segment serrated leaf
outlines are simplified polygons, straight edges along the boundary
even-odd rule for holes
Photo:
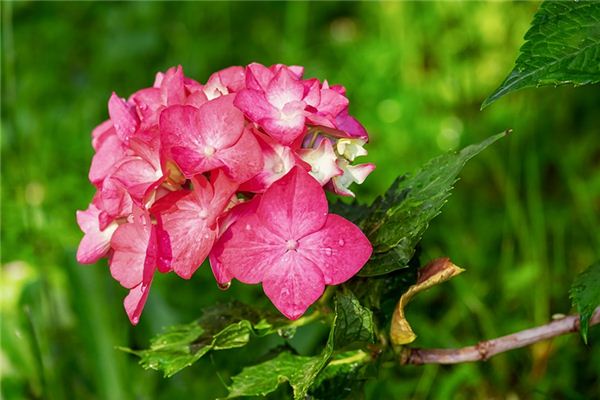
[[[385,274],[398,269],[406,268],[431,220],[436,217],[447,200],[461,170],[468,161],[487,147],[508,133],[507,131],[493,136],[478,144],[469,146],[459,152],[446,154],[431,160],[413,175],[398,178],[383,196],[376,199],[371,206],[371,212],[360,225],[373,245],[373,256],[358,274],[361,276],[372,276]]]
[[[590,319],[596,307],[600,306],[600,260],[592,265],[583,272],[577,276],[572,285],[570,291],[570,296],[573,305],[580,314],[580,332],[585,343],[587,344],[587,336]]]
[[[329,363],[317,377],[310,391],[311,398],[322,400],[341,400],[360,399],[364,398],[364,393],[362,389],[367,379],[372,378],[376,376],[376,367],[368,353],[360,350],[356,350],[338,354],[333,357]]]
[[[334,349],[347,349],[360,347],[366,344],[374,342],[374,325],[372,312],[367,308],[362,306],[354,294],[348,289],[337,291],[335,301],[336,327],[334,337]]]
[[[162,371],[166,377],[170,377],[184,368],[191,365],[212,350],[223,350],[245,346],[250,340],[252,336],[263,336],[274,333],[281,329],[290,330],[290,321],[275,315],[260,312],[248,306],[238,302],[226,303],[206,310],[201,318],[196,322],[171,327],[165,332],[152,339],[149,349],[141,350],[121,349],[140,357],[140,363],[144,368]]]
[[[593,1],[545,1],[537,12],[525,37],[526,42],[521,48],[515,67],[502,84],[482,103],[482,109],[506,94],[527,87],[566,84],[581,85],[600,82],[600,3]]]
[[[394,346],[404,345],[410,343],[416,339],[416,335],[413,331],[405,316],[404,310],[409,301],[419,292],[426,290],[435,285],[442,283],[463,272],[464,270],[456,266],[447,258],[441,258],[432,261],[421,270],[419,278],[416,284],[411,286],[400,298],[393,315],[390,331],[390,338]]]
[[[284,351],[272,359],[257,365],[244,368],[239,374],[232,377],[232,383],[229,387],[228,399],[243,396],[263,396],[276,390],[280,383],[288,382],[293,390],[295,400],[304,399],[318,374],[326,365],[333,353],[334,339],[336,324],[335,316],[325,349],[319,355],[311,357],[295,355]]]
[[[266,362],[253,366],[244,368],[240,374],[232,377],[232,384],[229,388],[229,393],[228,398],[233,398],[241,396],[263,396],[276,390],[281,383],[288,382],[292,386],[295,398],[303,398],[307,390],[307,375],[312,375],[310,372],[315,370],[315,366],[319,364],[321,360],[316,357],[310,357],[294,355],[288,352],[283,352],[274,358]]]
[[[345,218],[358,225],[364,220],[371,210],[368,206],[360,204],[355,201],[351,203],[345,203],[338,200],[337,202],[330,204],[330,212],[341,216]]]

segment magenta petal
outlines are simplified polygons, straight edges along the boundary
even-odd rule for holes
[[[127,190],[131,197],[141,205],[144,201],[146,195],[149,189],[153,188],[162,178],[162,171],[156,170],[152,164],[138,157],[130,157],[121,164],[118,169],[113,173],[113,178],[118,180]]]
[[[181,104],[185,101],[185,92],[183,71],[181,66],[169,68],[164,75],[160,85],[163,104],[168,106],[172,105]]]
[[[150,289],[150,283],[147,284],[141,283],[130,290],[128,295],[124,298],[124,307],[132,325],[137,325],[146,302]]]
[[[176,274],[185,279],[189,279],[209,254],[217,235],[216,227],[209,226],[209,219],[214,212],[212,203],[213,195],[213,189],[204,176],[200,176],[194,182],[194,192],[178,201],[173,209],[162,215],[162,226],[169,236],[172,250],[172,259],[171,266]]]
[[[118,217],[130,215],[132,208],[132,201],[131,197],[121,183],[110,176],[103,181],[101,193],[101,199],[102,209],[110,216],[115,218]]]
[[[250,63],[246,68],[245,75],[246,81],[246,85],[248,89],[260,90],[265,91],[269,83],[272,79],[274,75],[272,71],[268,68],[260,64],[256,63]]]
[[[130,289],[141,283],[144,279],[144,267],[146,262],[148,246],[151,238],[151,228],[139,222],[135,222],[119,226],[113,235],[111,243],[114,252],[110,261],[110,270],[113,277],[123,286]]]
[[[107,254],[110,248],[110,241],[113,234],[117,227],[116,223],[107,226],[103,230],[99,225],[99,215],[101,211],[94,204],[90,204],[87,210],[83,211],[77,211],[77,221],[84,235],[79,245],[76,256],[78,261],[83,264],[89,264],[94,263]]]
[[[113,92],[108,104],[109,114],[118,136],[123,142],[127,142],[129,138],[135,133],[139,126],[139,119],[135,110],[135,106],[129,104],[124,100],[119,97]]]
[[[294,251],[289,251],[275,263],[271,267],[265,275],[263,282],[263,289],[265,293],[277,308],[288,318],[294,320],[301,316],[311,304],[313,304],[323,293],[325,286],[323,276],[321,270],[314,264]]]
[[[336,285],[346,281],[357,273],[363,267],[370,257],[372,252],[372,246],[362,231],[355,225],[349,221],[335,214],[329,214],[325,225],[322,229],[307,236],[300,240],[298,252],[310,260],[322,270],[326,285]]]
[[[266,99],[264,92],[256,90],[249,90],[243,90],[237,94],[234,103],[248,118],[254,122],[258,122],[266,118],[275,118],[278,116],[278,112]]]
[[[107,137],[117,134],[114,130],[112,121],[109,119],[96,126],[92,131],[92,144],[93,148],[97,151],[99,147]]]
[[[299,79],[285,68],[281,68],[269,84],[266,93],[266,97],[270,104],[281,110],[282,110],[287,103],[302,100],[304,93],[304,86]]]
[[[259,123],[270,136],[276,139],[281,143],[285,145],[290,145],[305,131],[305,117],[302,113],[298,113],[290,117],[282,118],[266,118],[259,121]]]
[[[157,224],[155,228],[156,232],[157,254],[157,260],[156,265],[158,269],[161,273],[169,272],[172,268],[172,248],[170,238],[167,231],[163,229],[162,219],[160,215],[155,216],[157,220]]]
[[[126,148],[123,143],[116,134],[113,134],[108,136],[102,141],[93,157],[88,177],[91,182],[96,185],[100,185],[103,181],[126,155]]]
[[[212,272],[218,284],[226,284],[231,281],[234,277],[232,273],[220,262],[214,252],[209,253],[209,259]]]
[[[262,170],[264,161],[261,152],[260,146],[257,140],[249,129],[245,129],[237,143],[230,147],[218,151],[215,155],[225,166],[228,175],[235,181],[239,183],[247,181],[256,175]]]
[[[244,127],[244,117],[242,112],[233,105],[235,95],[225,95],[210,101],[202,105],[199,109],[199,133],[203,138],[205,143],[217,149],[229,147],[235,143],[239,138]]]
[[[264,194],[257,210],[257,214],[267,227],[282,237],[289,238],[300,238],[318,230],[324,225],[327,218],[328,208],[326,197],[323,189],[316,180],[300,167],[295,166],[282,178],[271,185]]]
[[[261,282],[266,271],[274,265],[285,253],[285,241],[265,228],[254,213],[239,219],[228,229],[214,246],[213,253],[217,260],[216,267],[222,267],[229,274],[244,283],[255,284]]]

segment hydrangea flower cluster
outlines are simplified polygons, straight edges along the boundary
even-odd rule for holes
[[[348,187],[352,182],[362,183],[374,168],[372,164],[353,165],[355,158],[366,154],[367,133],[358,121],[348,114],[348,101],[343,87],[303,77],[303,67],[276,65],[269,67],[254,63],[244,67],[231,67],[213,74],[204,85],[184,76],[181,66],[157,74],[153,87],[138,90],[126,100],[113,93],[108,103],[109,118],[92,131],[92,144],[95,151],[88,177],[98,190],[88,208],[77,212],[77,220],[84,234],[76,256],[80,263],[93,263],[108,256],[112,276],[130,291],[123,303],[132,324],[137,324],[156,272],[172,272],[188,280],[207,257],[218,285],[226,288],[234,278],[249,285],[261,283],[267,296],[287,318],[296,319],[321,296],[326,285],[338,285],[355,275],[370,257],[373,248],[360,229],[340,216],[329,213],[324,189],[346,196],[354,196]]]

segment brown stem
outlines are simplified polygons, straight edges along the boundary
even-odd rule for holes
[[[399,356],[401,365],[411,364],[415,365],[430,364],[453,364],[469,362],[484,361],[497,354],[511,350],[524,347],[540,341],[548,339],[565,334],[580,331],[579,315],[571,315],[551,322],[547,324],[490,340],[482,341],[475,345],[456,349],[430,349],[404,348]],[[600,306],[594,312],[590,320],[589,326],[600,324]]]

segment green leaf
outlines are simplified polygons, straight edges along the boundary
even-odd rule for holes
[[[356,224],[359,224],[368,216],[370,209],[368,206],[360,204],[355,201],[349,204],[338,200],[337,202],[330,204],[330,212],[341,216],[347,219]]]
[[[133,350],[125,348],[121,349],[140,357],[140,363],[144,368],[162,371],[166,377],[170,377],[184,368],[191,365],[212,350],[223,350],[245,346],[250,340],[252,336],[263,336],[284,330],[288,337],[293,334],[296,324],[278,316],[260,312],[239,302],[226,303],[207,309],[199,320],[189,324],[174,326],[151,340],[150,348],[145,350]]]
[[[577,276],[570,289],[570,296],[573,305],[580,314],[580,330],[583,340],[587,345],[587,335],[590,319],[596,307],[600,306],[600,261],[598,261],[583,272]]]
[[[398,178],[383,196],[376,199],[371,206],[371,212],[360,225],[370,240],[374,248],[372,257],[359,273],[360,276],[372,276],[386,274],[395,270],[405,268],[415,252],[415,248],[428,227],[430,221],[439,214],[440,210],[447,200],[459,174],[466,162],[510,131],[506,131],[489,138],[479,144],[469,146],[457,153],[450,153],[434,158],[413,175]]]
[[[537,12],[525,37],[526,42],[521,48],[515,67],[505,80],[482,104],[482,109],[506,94],[527,87],[566,84],[581,85],[600,82],[600,3],[593,1],[545,1]]]
[[[317,377],[310,391],[311,398],[326,400],[337,400],[360,399],[364,398],[363,386],[367,379],[376,377],[377,373],[377,369],[370,356],[362,350],[355,350],[342,353],[335,355],[329,363]]]
[[[334,337],[334,349],[340,349],[344,348],[347,349],[360,347],[368,343],[374,343],[374,325],[372,312],[367,308],[363,307],[355,296],[348,288],[337,292],[335,302],[335,310],[337,322]]]
[[[263,396],[276,390],[280,383],[288,382],[294,391],[294,399],[304,399],[318,374],[326,365],[333,353],[334,339],[337,318],[334,317],[331,330],[325,347],[321,354],[311,357],[295,355],[284,351],[272,359],[257,365],[244,368],[239,374],[232,377],[232,383],[229,387],[229,393],[228,398],[233,398],[241,396]]]

